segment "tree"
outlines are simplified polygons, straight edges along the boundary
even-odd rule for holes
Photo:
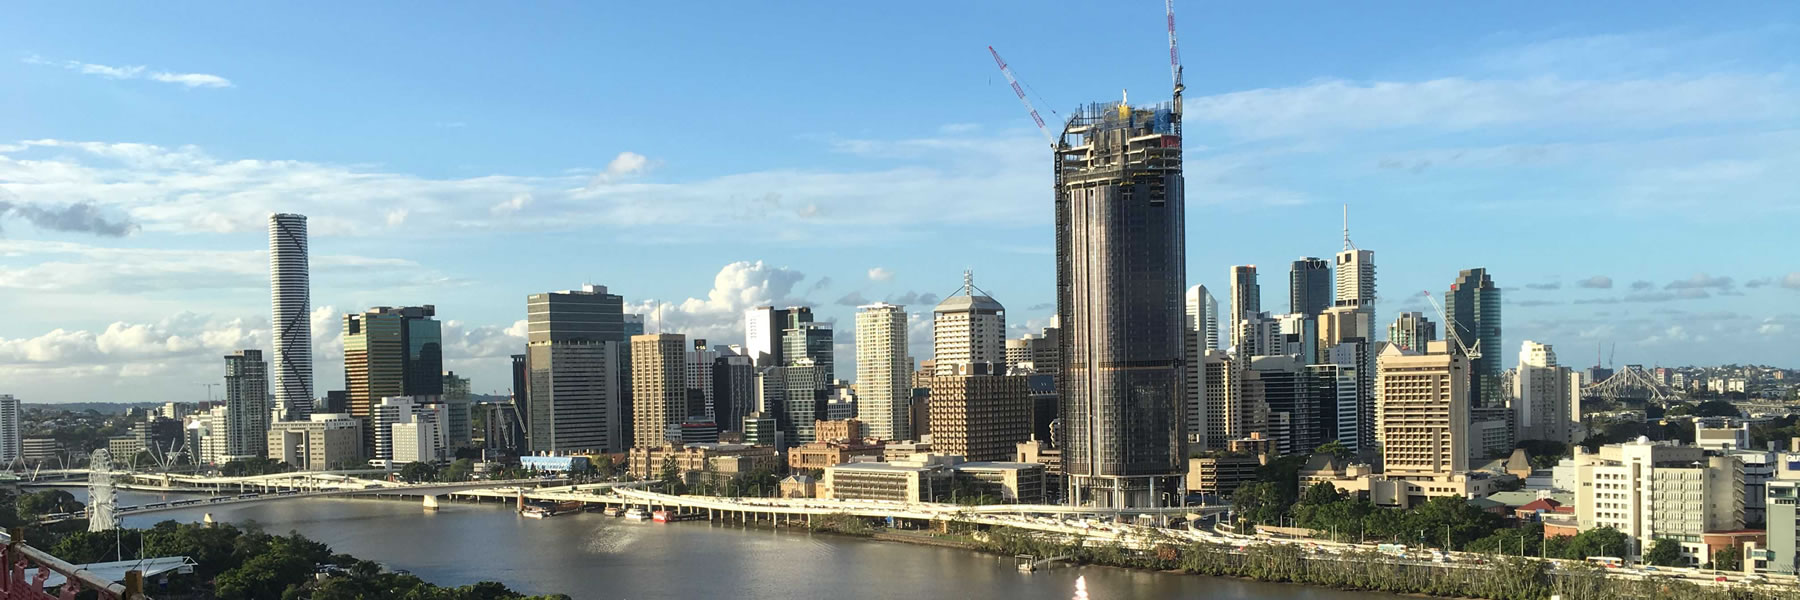
[[[69,492],[61,490],[47,490],[20,495],[15,503],[16,510],[19,517],[26,520],[34,520],[43,515],[61,513],[76,512],[84,509],[85,505],[74,498]]]
[[[1714,568],[1719,570],[1736,571],[1742,569],[1742,553],[1740,549],[1734,546],[1721,549],[1713,554],[1713,560]]]
[[[1679,541],[1669,538],[1657,538],[1648,551],[1644,553],[1642,558],[1644,562],[1657,566],[1677,566],[1681,564],[1680,547]]]
[[[1725,400],[1709,400],[1699,404],[1692,409],[1691,414],[1695,416],[1706,417],[1737,417],[1742,415],[1737,407]]]
[[[469,480],[473,471],[473,460],[462,458],[454,461],[439,473],[439,479],[448,482],[457,482]]]
[[[1320,506],[1337,502],[1345,498],[1344,494],[1331,483],[1320,481],[1309,487],[1302,493],[1297,502],[1302,505]]]
[[[431,481],[436,479],[437,469],[433,464],[415,461],[406,464],[399,470],[399,477],[404,480],[412,483]]]
[[[659,481],[663,486],[665,493],[676,494],[682,494],[683,482],[679,465],[674,456],[667,456],[663,461],[659,475]]]
[[[1329,454],[1340,459],[1347,459],[1352,458],[1354,454],[1338,440],[1334,440],[1318,447],[1313,453],[1314,455],[1321,454]]]
[[[1281,496],[1281,490],[1277,484],[1265,481],[1243,484],[1235,491],[1232,497],[1234,509],[1240,521],[1257,524],[1277,524],[1283,514],[1287,512],[1287,504]]]
[[[1625,534],[1611,527],[1599,527],[1582,532],[1571,539],[1560,553],[1553,553],[1563,558],[1579,560],[1597,556],[1619,557],[1628,553],[1630,540]]]

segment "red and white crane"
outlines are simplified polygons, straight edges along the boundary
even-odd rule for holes
[[[999,68],[1020,100],[1028,110],[1034,122],[1048,143],[1053,147],[1058,143],[1048,129],[1044,121],[1030,101],[1008,65],[991,45],[988,48]]]

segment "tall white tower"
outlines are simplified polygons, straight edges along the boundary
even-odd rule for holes
[[[971,375],[970,365],[982,364],[1001,365],[995,369],[1004,369],[1006,324],[1004,307],[988,295],[976,293],[972,272],[965,272],[963,292],[946,298],[934,308],[934,375]]]
[[[1376,301],[1375,282],[1375,267],[1372,250],[1357,249],[1351,241],[1349,235],[1346,205],[1344,227],[1344,247],[1336,256],[1336,276],[1334,306],[1357,308],[1369,314],[1369,322],[1374,323],[1374,305]]]
[[[857,397],[857,418],[865,423],[870,436],[889,440],[914,439],[909,409],[911,361],[907,351],[907,314],[903,305],[876,303],[859,307],[856,315]]]
[[[308,420],[314,401],[310,319],[310,287],[307,222],[305,215],[278,213],[269,217],[270,249],[270,276],[272,299],[272,379],[276,413],[281,420]]]

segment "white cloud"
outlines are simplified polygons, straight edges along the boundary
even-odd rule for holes
[[[892,280],[894,275],[891,270],[877,266],[869,269],[867,273],[868,278],[873,281],[884,282]]]
[[[67,242],[0,240],[0,254],[14,261],[35,260],[35,265],[17,267],[0,264],[0,290],[19,290],[44,293],[89,293],[97,289],[129,294],[141,292],[267,288],[268,258],[265,250],[228,251],[157,248],[108,248]],[[315,254],[310,258],[314,277],[327,277],[347,285],[378,284],[387,289],[456,284],[461,282],[407,259]]]
[[[767,265],[761,261],[739,261],[724,266],[717,274],[705,298],[689,298],[678,302],[650,299],[628,304],[625,312],[645,315],[646,328],[672,333],[684,333],[691,337],[713,340],[742,340],[742,322],[744,310],[761,305],[785,306],[814,304],[795,294],[796,287],[807,276],[797,270]],[[661,323],[656,322],[659,307]]]
[[[616,177],[641,173],[648,167],[649,161],[644,155],[627,151],[619,154],[607,165],[605,173]]]
[[[404,224],[409,214],[408,210],[404,208],[391,209],[387,212],[385,220],[388,227],[398,227]]]
[[[506,200],[494,205],[489,211],[496,215],[506,215],[515,214],[521,211],[532,202],[532,196],[528,193],[519,193]]]
[[[123,66],[113,66],[75,61],[50,61],[34,56],[23,59],[26,63],[31,64],[61,67],[81,74],[121,80],[132,79],[147,79],[159,82],[176,84],[191,88],[198,87],[218,88],[232,87],[232,83],[227,79],[217,75],[202,73],[178,73],[162,71],[150,71],[143,65]]]
[[[1757,332],[1764,335],[1775,336],[1783,333],[1787,330],[1785,324],[1770,321],[1763,323],[1758,327]]]
[[[1785,275],[1780,281],[1779,285],[1784,288],[1796,290],[1800,290],[1800,272],[1792,272]]]

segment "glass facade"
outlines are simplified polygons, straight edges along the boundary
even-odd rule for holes
[[[1482,357],[1470,360],[1472,383],[1470,393],[1470,407],[1475,408],[1503,405],[1506,400],[1502,394],[1501,365],[1503,350],[1501,308],[1501,290],[1494,285],[1483,267],[1461,271],[1457,280],[1445,294],[1444,309],[1451,322],[1445,325],[1469,348],[1479,347]]]
[[[1317,315],[1332,306],[1335,293],[1330,263],[1322,259],[1309,257],[1291,262],[1289,294],[1290,313]]]

